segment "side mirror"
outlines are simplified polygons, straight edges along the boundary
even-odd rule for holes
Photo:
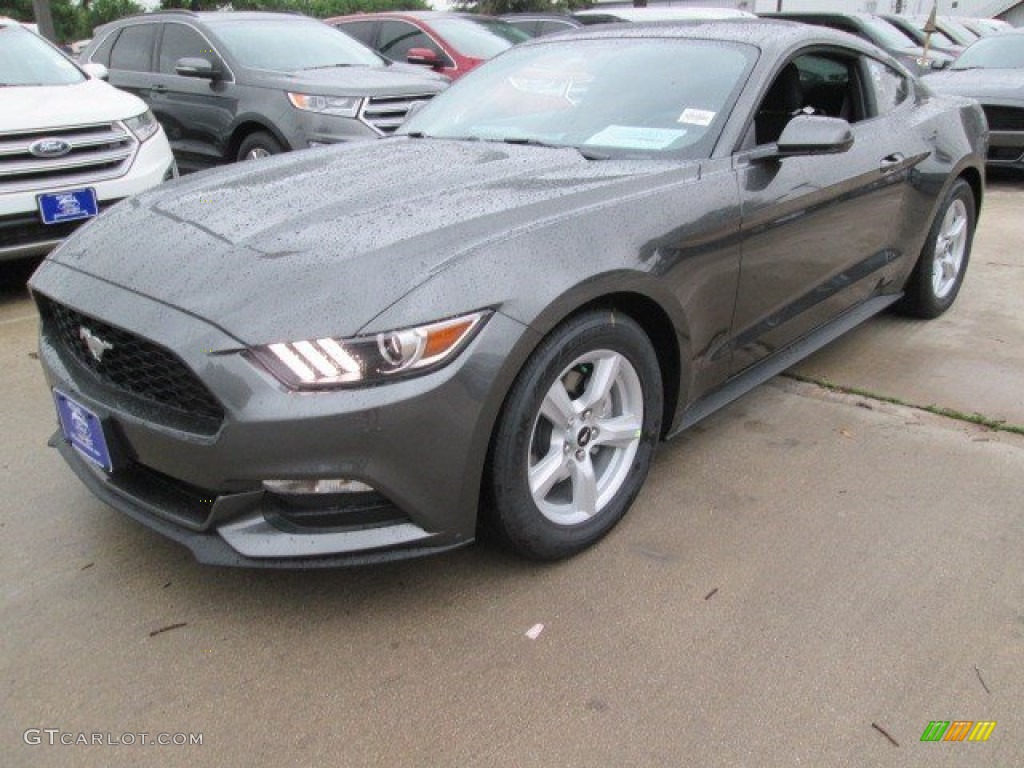
[[[752,159],[762,159],[837,154],[842,153],[850,149],[855,141],[850,124],[845,119],[808,115],[798,115],[789,121],[775,145],[769,145],[754,151]]]
[[[90,62],[83,65],[82,66],[83,71],[92,79],[107,81],[109,77],[109,72],[106,66],[95,62]]]
[[[432,67],[440,67],[442,62],[435,51],[427,48],[411,48],[407,53],[406,63],[417,65],[422,65]]]
[[[209,60],[202,58],[182,58],[177,61],[175,67],[175,71],[177,75],[185,77],[213,80],[220,76],[220,70]]]

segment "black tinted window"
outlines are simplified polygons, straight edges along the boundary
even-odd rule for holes
[[[152,50],[154,46],[157,26],[153,24],[142,24],[124,27],[112,50],[110,61],[110,69],[144,72],[151,71]]]
[[[161,45],[158,72],[165,74],[175,74],[175,63],[182,58],[202,58],[214,63],[218,60],[209,43],[191,28],[182,24],[165,24]]]
[[[102,42],[95,51],[91,57],[91,61],[102,64],[109,68],[110,64],[110,55],[114,42],[118,36],[118,31],[116,30],[106,36]]]
[[[408,23],[397,21],[383,21],[381,27],[380,39],[378,49],[382,54],[395,61],[405,61],[408,51],[413,48],[426,48],[442,56],[442,51],[433,40],[418,28]]]
[[[372,21],[357,21],[355,22],[348,22],[337,25],[337,28],[363,43],[368,45],[372,44],[376,22]]]

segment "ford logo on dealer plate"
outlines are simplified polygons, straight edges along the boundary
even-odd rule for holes
[[[60,157],[71,151],[72,147],[70,143],[61,139],[53,138],[45,138],[36,141],[29,145],[28,149],[31,154],[37,157],[44,158]]]

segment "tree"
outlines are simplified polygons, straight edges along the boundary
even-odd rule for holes
[[[92,0],[91,6],[85,9],[89,30],[93,30],[97,27],[123,17],[143,13],[145,9],[133,0]]]

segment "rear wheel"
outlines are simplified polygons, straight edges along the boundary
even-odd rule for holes
[[[660,432],[662,405],[662,384],[657,358],[648,337],[634,321],[610,310],[583,314],[558,327],[537,349],[513,385],[494,438],[490,480],[492,522],[500,537],[519,553],[530,558],[552,560],[571,556],[596,542],[619,521],[631,505],[646,477]]]
[[[899,307],[904,313],[923,318],[934,318],[945,312],[954,302],[960,289],[969,261],[976,221],[976,209],[973,191],[965,179],[958,179],[950,189],[938,211],[917,264],[907,283],[904,297]]]
[[[237,156],[238,161],[263,159],[284,152],[283,147],[273,136],[268,133],[260,131],[248,135],[241,143]]]

